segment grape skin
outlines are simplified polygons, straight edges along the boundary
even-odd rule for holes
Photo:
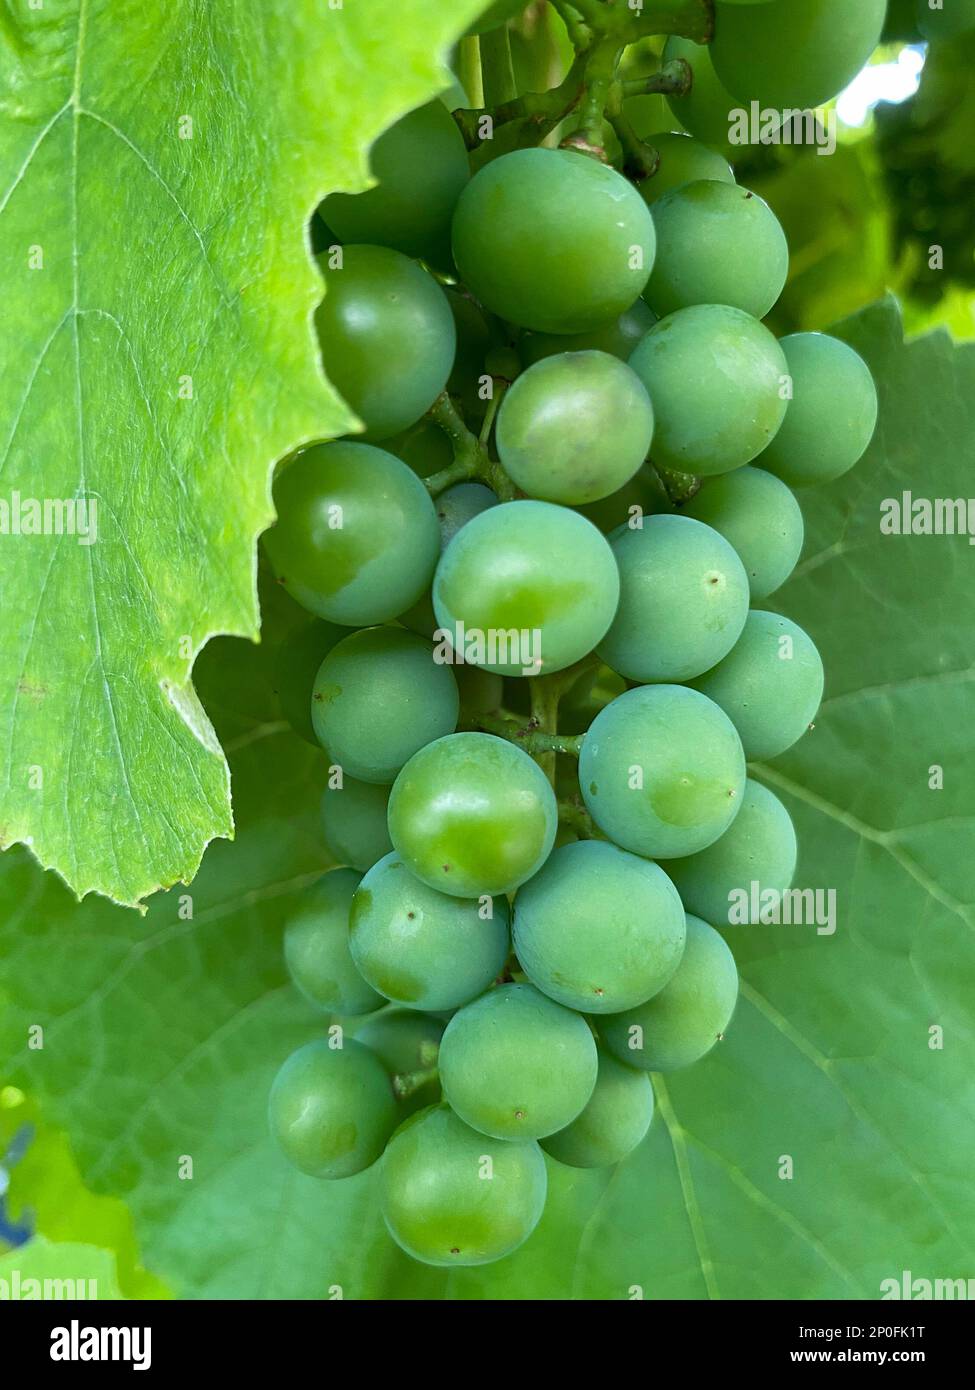
[[[342,266],[331,266],[328,252],[318,259],[325,281],[325,295],[315,315],[323,366],[331,382],[364,424],[366,441],[378,442],[409,428],[428,410],[447,382],[456,350],[456,326],[447,299],[435,279],[422,267],[399,252],[380,246],[355,245],[342,248]]]
[[[745,760],[740,738],[728,716],[714,703],[684,686],[656,685],[633,689],[609,703],[593,722],[583,742],[579,762],[579,782],[584,801],[596,824],[614,843],[644,857],[664,859],[687,856],[714,842],[731,824],[740,807],[745,781]]]
[[[570,352],[597,351],[608,353],[625,362],[646,333],[658,319],[644,300],[640,298],[617,318],[595,329],[580,334],[566,335],[527,333],[522,336],[519,346],[519,354],[526,367],[553,355]]]
[[[705,523],[721,533],[736,550],[746,570],[752,600],[764,599],[781,587],[795,568],[804,544],[804,523],[800,505],[789,488],[775,475],[755,466],[747,466],[731,473],[705,481],[699,492],[682,508],[682,514]]]
[[[492,1140],[473,1130],[442,1104],[418,1113],[401,1125],[386,1149],[380,1169],[380,1205],[387,1227],[394,1240],[413,1258],[437,1267],[486,1265],[511,1253],[527,1239],[541,1218],[547,1191],[547,1174],[543,1154],[535,1142],[508,1143]]]
[[[273,1136],[290,1163],[309,1176],[332,1179],[348,1177],[369,1168],[379,1157],[399,1118],[389,1078],[378,1058],[366,1046],[346,1037],[341,1048],[333,1048],[323,1040],[315,1040],[298,1049],[283,1064],[272,1084],[269,1100],[269,1125]]]
[[[663,990],[638,1008],[600,1020],[600,1037],[608,1049],[621,1062],[638,1070],[670,1072],[693,1064],[709,1053],[725,1032],[732,1017],[738,996],[738,975],[732,953],[719,933],[705,922],[688,913],[686,949],[678,970]]]
[[[699,45],[688,39],[672,35],[667,39],[662,58],[664,64],[680,59],[688,63],[693,73],[692,85],[686,94],[667,96],[668,104],[673,114],[689,133],[720,153],[728,150],[732,111],[742,104],[728,91],[715,71],[709,46]]]
[[[423,484],[405,464],[385,451],[366,444],[342,441],[310,448],[281,469],[273,487],[278,520],[264,536],[265,549],[277,579],[304,608],[332,622],[351,627],[386,622],[413,605],[430,583],[439,555],[439,529],[433,503]]]
[[[421,638],[398,629],[377,627],[350,634],[334,647],[322,663],[315,680],[311,699],[312,720],[317,738],[332,762],[360,781],[390,785],[401,767],[424,745],[455,730],[459,711],[459,693],[450,667],[433,660],[433,647]]]
[[[415,876],[438,891],[462,898],[497,896],[513,891],[540,868],[550,854],[558,823],[558,808],[552,788],[538,764],[521,749],[503,739],[483,733],[458,733],[438,740],[418,752],[402,769],[392,789],[389,805],[389,829],[393,844]]]
[[[788,365],[782,349],[765,325],[736,307],[724,305],[693,305],[669,315],[652,328],[631,356],[630,364],[646,386],[656,413],[652,459],[664,467],[703,476],[726,473],[752,461],[775,438],[785,417],[788,400],[783,394],[783,383],[788,377]]]
[[[283,715],[297,734],[314,746],[318,744],[311,718],[311,694],[315,677],[325,657],[338,641],[348,634],[348,630],[322,620],[314,620],[304,624],[282,641],[274,655],[273,681]]]
[[[577,152],[534,148],[512,151],[483,166],[460,195],[453,219],[453,251],[462,280],[490,311],[520,327],[546,333],[569,334],[593,331],[624,312],[642,294],[652,265],[655,242],[652,218],[636,190],[619,173]]]
[[[350,868],[338,868],[327,873],[303,895],[295,912],[288,920],[284,934],[284,955],[289,974],[302,995],[318,1008],[328,1012],[353,1015],[364,1014],[381,1007],[385,1000],[363,978],[354,963],[349,949],[349,920],[353,897],[361,876]]]
[[[750,613],[741,637],[732,652],[713,669],[691,684],[721,707],[738,730],[747,758],[757,760],[774,758],[795,744],[808,729],[821,703],[825,677],[821,658],[811,638],[796,624],[778,614],[755,610]]]
[[[751,884],[756,883],[759,896],[768,889],[782,893],[792,885],[797,859],[797,840],[791,817],[779,798],[760,783],[748,778],[739,813],[729,829],[711,846],[688,858],[667,861],[667,873],[673,881],[688,912],[716,925],[728,924],[732,892],[744,891],[751,900]],[[741,909],[735,902],[736,925],[742,922]]]
[[[348,942],[351,956],[363,978],[386,998],[426,1012],[452,1009],[471,1001],[501,973],[509,950],[509,906],[502,895],[487,903],[448,896],[415,879],[395,850],[377,863],[366,873],[352,898]]]
[[[599,1047],[597,1083],[590,1100],[576,1119],[564,1129],[540,1141],[542,1148],[560,1163],[579,1168],[597,1168],[613,1165],[623,1160],[640,1144],[648,1132],[654,1111],[654,1096],[649,1077],[621,1064],[605,1048]]]
[[[386,820],[390,787],[361,782],[343,775],[341,785],[327,784],[321,799],[321,820],[326,848],[338,862],[364,873],[392,849]]]
[[[643,297],[660,317],[692,305],[720,304],[733,306],[761,320],[776,303],[785,285],[789,266],[789,250],[785,234],[776,216],[761,197],[738,185],[706,179],[687,183],[658,198],[652,209],[657,238],[657,257]]]
[[[615,620],[598,648],[600,657],[613,669],[630,680],[645,682],[681,682],[709,670],[731,650],[741,634],[748,613],[749,587],[746,572],[735,550],[717,531],[687,516],[645,517],[641,528],[621,527],[609,538],[620,570],[621,596]]]
[[[548,356],[526,370],[507,391],[498,414],[496,436],[499,459],[514,483],[530,496],[553,502],[580,504],[604,498],[622,487],[645,462],[653,434],[653,409],[642,382],[626,364],[606,352],[586,351]]]
[[[586,1013],[615,1013],[644,1001],[662,988],[678,966],[684,946],[685,926],[682,902],[668,876],[658,866],[601,840],[572,842],[554,851],[540,872],[519,890],[515,902],[513,931],[514,949],[523,970],[537,988],[560,1004]]]
[[[653,175],[640,181],[636,186],[647,203],[652,206],[666,193],[698,180],[710,180],[730,184],[735,184],[735,175],[729,163],[717,150],[685,133],[672,131],[658,132],[643,135],[646,143],[656,150],[659,158],[658,168]]]
[[[538,1139],[564,1128],[582,1111],[592,1094],[597,1076],[597,1050],[586,1020],[526,984],[503,984],[457,1012],[447,1025],[440,1048],[440,1073],[445,1099],[460,1118],[479,1131],[497,1139]]]
[[[444,1028],[443,1021],[432,1014],[395,1007],[387,1007],[367,1019],[356,1031],[356,1039],[375,1053],[391,1078],[431,1069],[430,1054],[436,1054]],[[397,1097],[398,1113],[403,1118],[440,1101],[439,1077],[435,1076],[404,1097]]]

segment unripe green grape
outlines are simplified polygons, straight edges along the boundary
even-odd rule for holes
[[[753,920],[750,911],[753,884],[759,897],[766,892],[782,893],[791,886],[797,861],[797,840],[791,818],[781,801],[762,784],[748,778],[739,813],[728,830],[711,846],[688,858],[668,861],[667,872],[677,888],[686,910],[714,924],[728,924],[733,911],[735,924]],[[746,900],[749,904],[748,915],[742,916],[742,909]]]
[[[441,532],[441,545],[444,550],[459,530],[477,515],[498,504],[498,496],[488,487],[478,482],[462,482],[449,487],[437,497],[435,504]]]
[[[598,648],[601,659],[627,679],[643,682],[681,682],[707,671],[732,649],[743,629],[748,612],[749,590],[746,572],[735,550],[717,531],[684,515],[646,517],[639,529],[622,526],[609,538],[620,571],[621,593],[616,618]]]
[[[584,739],[579,760],[579,783],[586,806],[599,828],[619,846],[648,858],[672,858],[696,853],[723,835],[739,810],[745,782],[745,760],[740,738],[728,717],[715,703],[682,686],[657,685],[635,688],[617,698],[597,716]]]
[[[610,1166],[620,1162],[640,1144],[648,1132],[654,1111],[654,1097],[649,1077],[622,1064],[603,1048],[599,1048],[597,1084],[589,1101],[581,1113],[569,1126],[541,1141],[541,1147],[560,1163],[579,1168],[594,1168]]]
[[[365,1046],[347,1037],[340,1048],[333,1048],[323,1040],[316,1040],[298,1049],[285,1062],[273,1081],[269,1099],[269,1130],[288,1159],[303,1173],[316,1177],[334,1179],[351,1176],[371,1166],[382,1152],[399,1118],[389,1077],[378,1058]]]
[[[695,687],[723,709],[737,728],[748,760],[772,759],[791,747],[806,733],[821,703],[825,676],[821,657],[810,637],[796,624],[778,614],[756,610],[750,613],[742,634],[733,651],[713,669],[691,683]]]
[[[326,847],[338,862],[364,872],[392,849],[387,822],[387,811],[390,788],[362,782],[342,774],[341,785],[327,784],[321,800],[321,820]]]
[[[621,526],[630,525],[638,518],[658,514],[672,513],[674,508],[656,472],[652,467],[644,466],[622,488],[605,498],[578,508],[601,532],[607,536]]]
[[[386,1149],[380,1171],[380,1205],[388,1230],[400,1247],[416,1260],[438,1267],[486,1265],[504,1257],[524,1243],[541,1218],[547,1191],[547,1174],[543,1153],[534,1141],[514,1144],[486,1139],[441,1104],[413,1116],[400,1127]]]
[[[783,388],[789,372],[786,358],[776,339],[761,322],[736,307],[720,305],[694,305],[669,315],[652,328],[631,356],[630,364],[645,385],[654,405],[655,425],[652,459],[666,468],[704,476],[726,473],[752,461],[776,436],[786,415],[787,400]]]
[[[503,681],[501,676],[467,664],[460,664],[453,668],[460,696],[461,709],[469,713],[483,714],[495,711],[503,704]]]
[[[495,0],[485,8],[479,18],[471,22],[466,32],[468,36],[479,35],[499,26],[520,14],[526,7],[530,0]]]
[[[488,402],[482,394],[484,386],[483,377],[488,374],[487,359],[493,345],[493,338],[482,308],[458,286],[446,286],[445,291],[454,319],[457,339],[456,354],[447,385],[448,394],[459,399],[462,411],[468,423],[477,424],[484,418]]]
[[[439,891],[461,898],[497,897],[512,891],[539,870],[551,851],[558,823],[557,805],[552,787],[538,765],[521,749],[503,739],[483,733],[459,733],[440,739],[419,751],[399,773],[389,799],[389,827],[392,843],[416,878]]]
[[[434,660],[434,648],[421,638],[397,628],[377,627],[353,633],[335,646],[322,663],[315,680],[311,703],[314,732],[331,761],[357,780],[384,785],[391,784],[399,770],[420,747],[455,730],[460,706],[457,686],[450,668]]]
[[[457,125],[441,102],[432,101],[411,111],[382,133],[370,149],[369,163],[376,186],[358,194],[332,193],[323,202],[321,211],[342,244],[365,243],[390,247],[411,257],[419,257],[445,269],[450,267],[450,224],[457,199],[469,178],[469,163],[463,138]]]
[[[515,484],[530,496],[553,502],[579,504],[605,498],[623,486],[645,461],[653,434],[653,409],[642,382],[627,364],[606,353],[588,350],[547,357],[527,369],[506,392],[497,417],[496,442],[500,461]]]
[[[667,96],[668,104],[674,116],[690,134],[716,150],[723,152],[729,148],[729,137],[731,126],[731,112],[742,104],[724,85],[715,71],[709,46],[699,45],[686,38],[672,36],[667,39],[662,56],[663,65],[678,59],[688,62],[693,74],[692,86],[685,94]]]
[[[276,649],[273,660],[273,683],[283,714],[295,732],[309,743],[319,746],[311,719],[311,695],[315,677],[324,658],[339,641],[348,634],[348,629],[318,619],[305,623],[288,636]]]
[[[365,1014],[380,1007],[385,1001],[363,978],[352,959],[349,946],[349,922],[353,896],[362,875],[349,868],[338,868],[327,873],[302,895],[295,912],[288,920],[284,934],[284,956],[289,973],[298,990],[315,1006],[327,1012],[352,1015]]]
[[[918,27],[925,38],[932,41],[956,38],[975,29],[975,0],[934,0],[935,5],[940,3],[941,8],[933,8],[929,0],[916,0]]]
[[[580,1113],[593,1093],[597,1072],[597,1053],[594,1038],[584,1018],[552,1001],[529,984],[505,984],[494,989],[457,1012],[447,1025],[441,1044],[439,1063],[444,1097],[460,1118],[482,1133],[498,1139],[538,1139],[564,1128]]]
[[[685,932],[684,913],[680,897],[666,874],[656,865],[603,841],[587,840],[555,849],[539,873],[521,888],[516,898],[513,931],[514,950],[523,969],[537,989],[564,1006],[588,1013],[614,1013],[630,1007],[658,992],[676,970],[683,950]]]
[[[793,493],[780,479],[758,467],[747,466],[731,473],[706,481],[698,493],[682,509],[682,514],[706,523],[724,536],[738,553],[747,572],[752,600],[763,599],[777,590],[793,571],[801,553],[804,539],[804,524],[801,509]]]
[[[638,190],[648,204],[654,206],[663,195],[693,182],[708,180],[735,185],[735,175],[729,163],[717,150],[685,133],[670,131],[649,133],[643,139],[658,152],[659,164],[655,174],[636,183]]]
[[[866,64],[880,40],[888,0],[773,0],[763,5],[746,5],[717,0],[711,56],[717,78],[747,106],[753,99],[765,107],[810,109],[822,105],[840,93]]]
[[[481,168],[462,193],[453,216],[453,252],[461,278],[489,311],[518,326],[546,333],[571,334],[596,329],[624,312],[643,291],[654,258],[653,222],[640,196],[620,173],[574,151],[534,148],[513,150]]]
[[[355,1038],[375,1053],[391,1078],[429,1070],[434,1063],[444,1027],[443,1021],[433,1015],[391,1006],[373,1015],[356,1030]],[[404,1097],[397,1097],[397,1107],[401,1119],[438,1102],[441,1094],[438,1076],[434,1076]]]
[[[421,420],[411,428],[384,441],[384,449],[403,461],[421,478],[425,479],[449,466],[453,461],[453,449],[445,433],[433,420],[427,418]]]
[[[437,281],[417,263],[386,247],[358,245],[343,248],[341,266],[331,266],[328,254],[318,259],[326,282],[325,297],[314,314],[324,369],[331,382],[365,425],[364,439],[380,441],[409,428],[428,410],[447,382],[455,354],[456,334],[450,307]]]
[[[789,251],[785,233],[768,204],[756,194],[735,184],[704,180],[684,184],[661,197],[652,207],[657,239],[657,254],[644,297],[659,317],[693,305],[729,304],[761,320],[777,301],[785,285],[789,266]]]
[[[363,626],[390,620],[415,603],[430,583],[440,550],[439,528],[433,503],[421,481],[398,459],[381,449],[347,440],[306,449],[280,472],[273,487],[278,522],[264,534],[264,546],[277,579],[302,606],[321,617],[346,626]]]
[[[593,649],[610,626],[619,598],[619,576],[610,547],[598,530],[581,515],[562,507],[539,501],[516,501],[495,506],[470,520],[449,545],[438,566],[433,584],[433,601],[439,627],[455,635],[454,648],[466,653],[463,632],[484,643],[504,644],[478,653],[476,664],[505,675],[558,671],[574,663]],[[507,637],[518,637],[512,647]]]
[[[792,380],[793,395],[782,428],[756,462],[792,486],[803,486],[830,481],[845,474],[859,461],[873,437],[878,415],[878,399],[875,383],[867,365],[856,351],[840,340],[821,333],[800,333],[783,338],[781,344]]]
[[[593,351],[605,352],[626,362],[633,350],[658,319],[644,299],[640,298],[619,316],[606,324],[587,332],[571,335],[528,333],[523,335],[518,348],[526,367],[551,356],[570,352]]]
[[[617,1059],[638,1070],[667,1072],[689,1066],[704,1057],[723,1036],[734,1013],[738,992],[738,974],[730,948],[715,929],[688,913],[686,949],[678,970],[661,992],[637,1008],[599,1021],[601,1040]]]
[[[361,881],[352,901],[349,930],[349,950],[362,977],[390,1000],[428,1012],[456,1008],[475,998],[500,974],[509,951],[509,908],[505,898],[470,900],[444,894],[413,877],[400,855],[394,851],[371,868]]]

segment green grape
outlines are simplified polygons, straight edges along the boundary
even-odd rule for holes
[[[349,635],[332,649],[321,665],[314,684],[311,706],[315,734],[333,762],[358,780],[388,785],[416,750],[455,729],[459,711],[459,696],[451,668],[434,660],[434,649],[424,639],[396,628],[372,628]]]
[[[430,583],[439,553],[439,529],[433,503],[421,481],[398,459],[381,449],[347,440],[306,449],[280,472],[273,487],[278,521],[264,536],[265,549],[279,583],[305,608],[323,618],[347,626],[361,626],[388,621],[414,604]]]
[[[718,79],[741,98],[741,106],[757,100],[762,106],[778,109],[818,107],[840,93],[861,70],[880,41],[888,0],[771,0],[768,4],[750,6],[717,0],[711,57]]]
[[[578,508],[600,531],[607,535],[621,526],[630,524],[640,517],[673,512],[674,508],[656,472],[652,467],[644,466],[620,489],[608,497]]]
[[[694,305],[667,316],[651,329],[631,356],[630,363],[645,385],[653,403],[656,421],[652,458],[665,468],[706,476],[729,472],[753,460],[778,433],[788,406],[783,391],[789,365],[776,339],[761,322],[736,307],[723,305]]]
[[[737,645],[723,661],[691,684],[721,707],[737,728],[747,757],[752,760],[772,759],[794,745],[808,729],[821,703],[824,685],[823,661],[810,637],[796,624],[778,614],[752,610]]]
[[[498,498],[490,488],[478,482],[461,482],[448,488],[437,497],[435,504],[441,531],[441,545],[444,550],[459,530],[477,515],[498,504]]]
[[[731,650],[741,633],[749,610],[749,588],[746,572],[734,548],[715,530],[686,516],[648,516],[638,530],[623,526],[609,538],[620,570],[621,594],[617,616],[597,651],[610,667],[628,679],[643,682],[681,682],[707,671]]]
[[[457,1008],[478,996],[501,972],[509,951],[509,907],[504,897],[469,900],[443,894],[414,878],[400,855],[394,851],[371,868],[362,880],[353,899],[350,920],[349,948],[356,966],[366,980],[389,999],[425,1011]]]
[[[548,1181],[544,1157],[536,1142],[511,1144],[487,1139],[467,1126],[443,1104],[414,1115],[401,1126],[386,1149],[380,1171],[380,1203],[385,1222],[394,1240],[414,1259],[439,1267],[484,1265],[503,1258],[524,1243],[539,1221],[545,1202]]]
[[[754,920],[751,910],[753,884],[759,902],[764,892],[782,893],[791,886],[797,861],[797,841],[791,818],[780,800],[760,783],[748,778],[738,816],[720,839],[696,855],[668,862],[667,869],[687,910],[714,924],[729,923],[733,911],[735,924]],[[747,899],[748,915],[742,915]]]
[[[437,620],[433,608],[431,591],[428,589],[414,605],[399,616],[398,620],[402,625],[418,635],[429,640],[433,639],[437,629]]]
[[[338,1049],[319,1039],[294,1051],[279,1070],[272,1085],[269,1100],[270,1131],[289,1161],[302,1172],[315,1177],[335,1179],[351,1176],[369,1167],[381,1154],[399,1118],[388,1075],[377,1057],[363,1045],[347,1037]]]
[[[608,629],[617,608],[620,580],[609,543],[587,519],[565,508],[541,501],[515,501],[493,507],[470,520],[449,545],[438,566],[433,584],[433,601],[439,627],[452,634],[453,647],[479,666],[503,675],[551,673],[573,664],[593,649]]]
[[[389,826],[392,842],[412,873],[430,887],[460,898],[496,897],[511,892],[540,869],[551,851],[559,817],[553,789],[537,763],[516,745],[486,733],[455,733],[426,746],[411,758],[397,778],[390,795]]]
[[[409,429],[384,441],[384,448],[407,464],[421,478],[427,478],[451,465],[454,458],[452,446],[444,431],[433,420],[425,418]]]
[[[789,265],[788,243],[780,223],[764,199],[736,184],[704,180],[684,184],[661,197],[652,207],[657,239],[657,257],[644,296],[659,317],[693,305],[729,304],[760,320],[771,310],[785,286]]]
[[[384,1000],[363,978],[354,964],[349,947],[349,919],[353,896],[362,875],[348,868],[337,868],[326,874],[302,896],[296,911],[288,920],[284,934],[284,956],[289,973],[295,985],[308,1001],[327,1012],[354,1015],[367,1013],[383,1005]]]
[[[479,423],[485,415],[488,402],[482,395],[484,376],[488,374],[486,360],[492,348],[492,335],[481,307],[465,292],[457,286],[448,286],[445,290],[454,319],[457,339],[456,355],[447,385],[450,395],[459,399],[465,419],[471,423]]]
[[[326,847],[336,860],[363,873],[392,849],[387,822],[389,788],[361,782],[342,774],[340,785],[327,784],[321,800],[321,819]]]
[[[717,931],[690,913],[687,918],[687,941],[682,961],[675,975],[658,995],[633,1010],[600,1021],[601,1040],[617,1059],[638,1070],[667,1072],[688,1066],[703,1058],[721,1039],[733,1015],[738,993],[738,976],[732,952]]]
[[[975,29],[975,0],[933,0],[933,4],[941,4],[942,8],[932,8],[932,0],[916,0],[918,27],[925,38],[932,41],[956,38]]]
[[[547,333],[572,334],[598,328],[624,312],[641,294],[653,263],[654,233],[650,214],[636,190],[616,171],[574,151],[533,148],[511,151],[481,168],[461,194],[453,220],[453,251],[461,278],[487,309],[517,326]]]
[[[314,314],[324,369],[331,382],[364,423],[366,440],[381,441],[410,427],[428,410],[447,382],[455,354],[456,334],[450,307],[437,281],[417,263],[386,247],[358,245],[343,248],[341,266],[332,267],[330,255],[318,257],[326,285],[325,297]]]
[[[601,664],[586,671],[560,701],[558,715],[559,728],[563,733],[572,734],[585,732],[598,712],[628,688],[625,680],[606,665]],[[577,780],[573,776],[566,791],[566,796],[574,796],[577,792]],[[568,770],[567,765],[563,765],[563,770]]]
[[[479,18],[471,22],[466,32],[468,36],[479,35],[499,26],[520,14],[526,7],[530,0],[493,0],[485,9]]]
[[[878,395],[870,370],[857,352],[841,340],[819,333],[798,333],[780,341],[793,382],[793,396],[781,429],[757,462],[793,487],[831,481],[849,471],[859,460],[872,440],[878,416]]]
[[[607,497],[625,484],[645,462],[653,434],[653,409],[642,382],[627,364],[606,352],[586,351],[549,356],[529,367],[506,392],[497,417],[496,442],[500,461],[516,485],[530,496],[553,502],[582,504]]]
[[[667,39],[661,59],[664,64],[680,59],[689,64],[693,75],[692,85],[684,95],[667,97],[669,108],[680,123],[690,134],[716,150],[723,152],[728,150],[733,111],[742,105],[727,89],[715,71],[709,46],[699,45],[686,38],[672,36]]]
[[[620,1162],[640,1144],[648,1132],[654,1111],[654,1096],[649,1077],[621,1064],[603,1048],[599,1048],[596,1086],[588,1103],[578,1117],[567,1127],[541,1141],[541,1147],[560,1163],[579,1168],[607,1167]]]
[[[589,1013],[615,1013],[640,1003],[660,990],[677,968],[683,950],[685,930],[682,902],[667,875],[658,866],[603,841],[589,840],[567,845],[554,851],[539,873],[521,888],[516,898],[513,931],[514,949],[523,970],[537,988],[563,1006]]]
[[[729,163],[718,151],[682,132],[653,132],[644,136],[645,141],[658,152],[659,165],[655,173],[637,184],[637,188],[647,203],[653,206],[665,194],[695,181],[710,180],[735,185],[735,175]]]
[[[461,1010],[449,1021],[441,1043],[439,1065],[444,1097],[460,1118],[482,1133],[498,1139],[538,1139],[564,1128],[580,1113],[592,1095],[597,1075],[597,1049],[586,1019],[551,1000],[529,984],[506,984],[495,988]]]
[[[274,654],[273,663],[273,684],[284,716],[297,734],[317,747],[318,743],[311,718],[311,694],[315,677],[324,658],[341,638],[348,635],[348,629],[320,620],[313,620],[303,624],[280,643]]]
[[[612,702],[596,717],[583,742],[579,762],[579,783],[586,806],[599,828],[619,846],[649,858],[685,857],[706,847],[726,831],[738,812],[745,783],[745,761],[740,738],[724,711],[695,691],[671,684],[634,688]]]
[[[444,1028],[443,1022],[431,1014],[390,1007],[370,1017],[356,1032],[356,1040],[370,1048],[379,1058],[390,1077],[407,1075],[432,1069]],[[438,1076],[433,1076],[405,1097],[397,1097],[397,1106],[401,1119],[439,1102],[441,1094]]]
[[[722,534],[736,550],[748,575],[751,600],[763,599],[777,590],[791,574],[800,556],[804,539],[804,524],[801,509],[791,490],[774,475],[756,467],[746,466],[736,471],[705,482],[701,489],[682,510],[683,514],[707,524]]]
[[[461,709],[469,713],[485,714],[497,711],[503,702],[503,680],[499,675],[471,665],[463,664],[454,667],[454,673],[460,696]]]
[[[573,335],[530,333],[524,334],[518,348],[526,367],[557,354],[585,351],[597,351],[607,353],[625,362],[646,333],[658,319],[644,299],[640,298],[617,318],[591,331]]]
[[[445,269],[450,267],[450,227],[454,206],[469,177],[469,163],[464,140],[457,125],[441,102],[434,100],[404,115],[379,137],[370,150],[370,168],[377,185],[359,194],[332,193],[322,203],[322,214],[343,244],[365,243],[388,246],[411,257],[419,257]]]

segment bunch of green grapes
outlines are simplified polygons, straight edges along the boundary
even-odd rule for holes
[[[283,935],[286,964],[298,992],[323,1018],[320,1033],[283,1064],[270,1092],[270,1129],[301,1172],[338,1180],[378,1164],[379,1201],[391,1236],[414,1258],[444,1268],[497,1261],[529,1239],[544,1206],[550,1164],[597,1168],[623,1161],[648,1133],[655,1103],[650,1075],[698,1063],[728,1034],[739,981],[728,939],[733,901],[790,888],[798,849],[789,811],[746,765],[783,754],[809,729],[823,695],[823,663],[810,636],[764,604],[794,571],[804,540],[797,488],[841,477],[870,445],[878,402],[869,368],[844,341],[814,332],[778,340],[764,323],[788,276],[788,244],[772,208],[734,180],[724,122],[734,102],[812,103],[831,98],[867,58],[881,23],[884,0],[718,0],[712,48],[674,37],[665,56],[685,58],[694,84],[671,102],[685,128],[640,138],[620,124],[632,158],[618,170],[591,139],[519,146],[471,169],[462,129],[437,102],[402,119],[374,147],[375,188],[325,200],[319,333],[325,370],[363,425],[359,434],[301,450],[275,477],[276,522],[264,539],[273,574],[309,615],[275,654],[282,714],[322,752],[323,878],[297,899]],[[504,22],[518,5],[493,5],[487,23]],[[589,27],[573,35],[585,59]]]

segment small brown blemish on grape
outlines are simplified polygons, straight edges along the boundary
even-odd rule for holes
[[[518,1120],[523,1120],[525,1117],[525,1112],[521,1110],[516,1110],[514,1113],[515,1118]]]
[[[737,794],[736,790],[733,788],[728,791],[729,797],[734,798]]]
[[[716,1036],[716,1040],[719,1042],[725,1041],[725,1035],[719,1032]]]
[[[601,997],[604,995],[604,989],[600,987],[594,987],[594,995]]]
[[[406,913],[408,920],[413,920],[415,917],[415,912],[411,910]]]
[[[448,864],[443,864],[442,868],[445,873],[450,871],[451,866]]]
[[[450,1255],[457,1255],[461,1252],[458,1247],[452,1247],[450,1251]]]

